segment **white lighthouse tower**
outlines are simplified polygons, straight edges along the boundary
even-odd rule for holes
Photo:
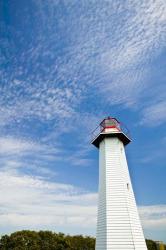
[[[96,246],[96,250],[147,250],[145,241],[140,221],[136,205],[135,199],[129,174],[124,146],[130,142],[130,139],[127,134],[122,128],[121,123],[115,118],[108,117],[101,122],[99,127],[100,131],[93,139],[92,144],[99,148],[99,190],[98,213],[97,227]]]

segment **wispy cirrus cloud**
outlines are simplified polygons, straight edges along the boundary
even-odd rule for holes
[[[91,229],[92,231],[96,221],[96,201],[97,195],[67,184],[57,183],[56,182],[52,183],[43,178],[23,175],[0,172],[1,183],[0,186],[0,202],[1,206],[0,213],[1,222],[5,227],[6,223],[10,228],[10,232],[16,228],[19,229],[25,228],[36,229],[45,228],[59,231],[62,226],[66,231],[69,228],[76,234],[78,226],[83,233],[87,230]]]
[[[58,158],[65,160],[72,161],[69,156],[63,159],[59,150],[54,148],[51,146],[19,138],[9,137],[0,137],[0,203],[1,207],[0,211],[0,215],[2,226],[2,231],[7,232],[25,228],[35,229],[46,228],[53,230],[61,230],[62,227],[67,232],[68,229],[76,233],[79,224],[81,223],[82,225],[81,229],[83,233],[93,230],[96,219],[96,208],[95,204],[97,196],[95,193],[91,193],[79,187],[69,184],[62,183],[52,179],[52,178],[56,176],[56,167],[50,170],[49,163],[53,161],[55,166],[57,159],[57,152],[58,154]],[[78,160],[81,161],[81,155],[83,156],[84,152],[82,152]],[[77,162],[78,166],[83,163]]]
[[[35,150],[39,150],[42,148],[39,145],[34,143],[30,141],[29,142],[21,139],[17,139],[12,137],[0,137],[0,154],[3,155],[9,155],[22,154],[22,153],[31,151]]]
[[[49,165],[53,162],[55,162],[62,156],[60,156],[62,152],[60,148],[56,148],[48,145],[35,142],[35,141],[25,139],[25,138],[7,137],[0,137],[0,169],[2,172],[15,173],[32,172],[37,175],[39,174],[42,176],[53,177],[56,175],[56,171],[51,170]]]
[[[103,84],[102,87],[109,95],[108,99],[111,104],[124,104],[131,107],[138,105],[140,99],[143,92],[148,90],[148,88],[152,88],[152,84],[148,80],[151,69],[149,68],[151,59],[158,55],[164,47],[164,44],[166,40],[165,33],[166,28],[165,24],[166,22],[165,18],[166,14],[166,4],[162,1],[155,2],[150,0],[151,1],[140,1],[134,2],[129,1],[122,6],[126,7],[126,17],[124,18],[118,31],[119,33],[115,39],[116,43],[115,46],[103,54],[103,64],[105,69],[107,68],[106,74],[108,75],[108,81],[105,88]]]
[[[165,25],[166,7],[165,3],[161,0],[155,2],[151,0],[143,1],[127,1],[123,3],[120,0],[115,3],[108,1],[92,5],[87,1],[81,2],[79,8],[83,11],[76,12],[77,6],[75,1],[73,3],[65,1],[63,6],[59,5],[69,14],[65,16],[63,11],[56,13],[57,3],[53,2],[34,1],[37,8],[37,16],[34,30],[39,30],[23,52],[19,51],[19,58],[14,53],[6,71],[2,70],[2,82],[7,85],[2,89],[2,93],[0,98],[1,110],[1,124],[7,124],[12,121],[19,121],[22,119],[30,119],[34,117],[43,121],[66,119],[79,112],[78,107],[94,90],[98,92],[98,96],[105,95],[105,101],[112,105],[125,105],[131,108],[139,103],[143,92],[152,85],[148,81],[148,77],[150,73],[150,69],[149,65],[152,59],[160,53],[164,47],[166,39],[165,34]],[[17,47],[16,43],[4,38],[5,47],[3,48],[7,50],[11,41],[13,47]],[[22,31],[17,29],[17,36],[21,35]],[[8,32],[10,35],[10,26]],[[48,13],[44,10],[47,8]],[[71,14],[75,12],[74,16]]]
[[[166,101],[164,100],[165,101],[160,101],[156,103],[152,104],[144,109],[143,111],[143,115],[141,123],[147,125],[145,126],[149,126],[154,127],[166,122]]]
[[[21,139],[9,137],[0,138],[1,157],[0,178],[0,202],[1,206],[0,213],[0,218],[3,226],[2,229],[5,232],[28,228],[31,229],[41,229],[41,228],[60,231],[62,227],[66,233],[70,227],[71,232],[76,233],[79,227],[79,232],[86,233],[95,234],[96,221],[97,215],[97,193],[70,184],[66,184],[49,178],[57,173],[43,164],[43,158],[40,159],[40,155],[46,155],[53,157],[53,161],[56,162],[56,153],[54,156],[52,149],[45,145],[35,143]],[[143,206],[139,206],[139,210],[144,229],[148,230],[153,228],[156,230],[165,230],[166,225],[165,216],[166,211],[164,203],[163,205]],[[88,165],[88,161],[85,157],[90,148],[81,147],[79,151],[71,156],[66,156],[66,161],[70,161],[75,166],[84,165]],[[32,157],[34,153],[37,157],[37,161],[33,159],[33,164],[29,164],[25,158],[21,158],[22,155]],[[34,168],[34,171],[30,174],[25,170]],[[23,167],[25,171],[21,171]],[[80,222],[82,226],[80,228]],[[6,229],[5,225],[8,225]]]
[[[0,205],[1,203],[0,216],[2,224],[10,226],[7,232],[24,228],[35,229],[47,228],[48,229],[59,231],[63,228],[66,233],[69,227],[72,233],[78,233],[78,227],[80,232],[85,234],[89,233],[94,235],[95,231],[97,214],[97,193],[92,193],[86,190],[81,189],[75,186],[56,182],[50,182],[45,178],[38,176],[39,177],[9,173],[0,171],[0,176],[1,180],[0,185]],[[143,223],[143,228],[147,230],[151,229],[160,230],[165,230],[166,226],[166,205],[161,205],[139,206],[139,211],[142,223]]]
[[[139,210],[140,216],[142,220],[144,228],[146,228],[150,229],[150,228],[166,230],[166,205],[164,204],[160,204],[162,205],[157,205],[143,206],[139,207]]]

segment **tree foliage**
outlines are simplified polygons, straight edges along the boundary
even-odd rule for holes
[[[151,240],[146,240],[146,245],[147,243],[148,250],[158,250],[157,246],[155,242]]]
[[[86,236],[78,235],[75,236],[65,235],[62,233],[54,233],[50,231],[43,231],[35,232],[37,231],[22,230],[24,231],[19,231],[11,234],[10,236],[6,235],[2,236],[0,240],[0,250],[95,250],[95,238]],[[158,250],[157,246],[155,242],[151,240],[146,240],[146,245],[147,243],[148,250]],[[166,250],[166,246],[165,245],[165,250]]]
[[[94,250],[95,248],[95,239],[91,237],[84,237],[80,235],[76,236],[73,236],[65,235],[61,233],[54,233],[50,231],[44,231],[34,232],[36,231],[22,230],[24,231],[19,231],[11,234],[10,236],[6,235],[2,236],[0,240],[0,250]]]

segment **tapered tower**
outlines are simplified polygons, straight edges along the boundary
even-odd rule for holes
[[[131,141],[126,130],[122,129],[122,125],[117,119],[109,117],[100,122],[98,134],[92,139],[92,144],[99,148],[99,191],[98,210],[97,227],[96,246],[96,250],[147,250],[145,241],[140,221],[136,205],[135,199],[129,174],[125,151],[124,147]]]

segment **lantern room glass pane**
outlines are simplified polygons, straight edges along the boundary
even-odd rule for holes
[[[102,120],[104,121],[100,124],[102,128],[111,127],[115,127],[119,128],[120,127],[119,124],[116,119],[112,118],[108,119]]]
[[[117,126],[117,121],[113,119],[109,119],[111,120],[105,120],[105,127]]]

